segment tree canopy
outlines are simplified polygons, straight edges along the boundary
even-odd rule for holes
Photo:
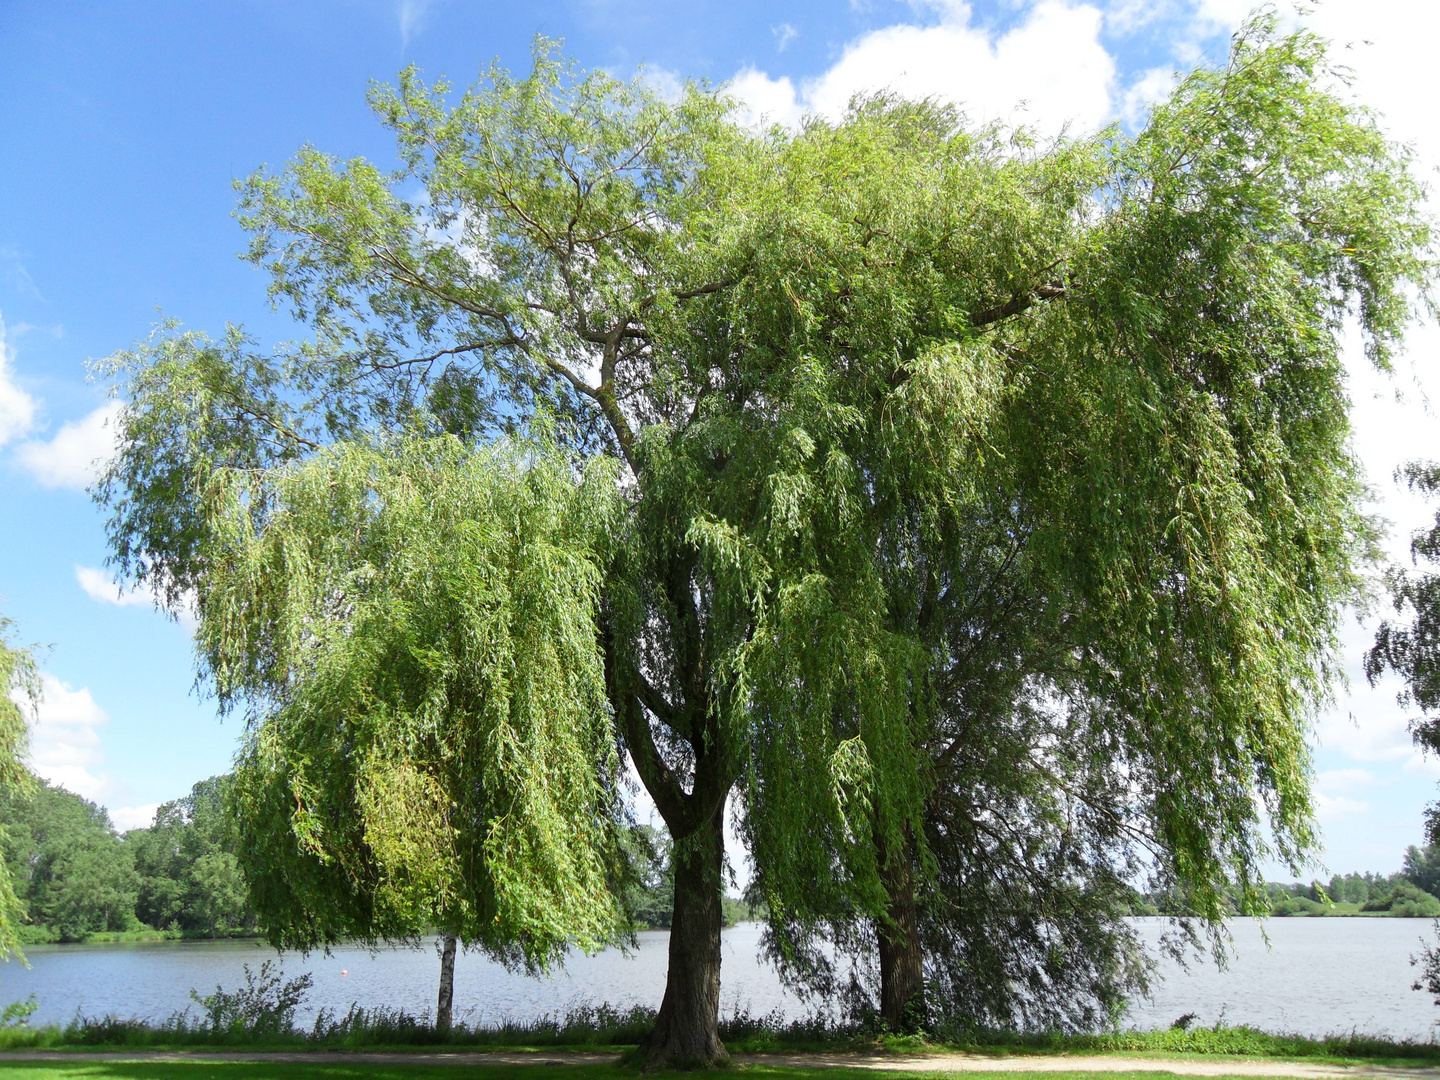
[[[1339,323],[1356,309],[1373,360],[1384,367],[1410,313],[1406,288],[1429,286],[1431,237],[1404,149],[1390,145],[1372,121],[1321,90],[1324,48],[1309,37],[1271,38],[1262,20],[1237,40],[1227,69],[1196,71],[1153,114],[1140,136],[984,156],[943,139],[906,148],[907,164],[932,168],[897,187],[915,219],[854,205],[879,189],[884,163],[866,158],[853,181],[808,165],[835,222],[867,221],[830,304],[787,338],[817,370],[837,373],[825,403],[848,409],[843,430],[805,423],[818,445],[805,484],[818,498],[796,516],[813,548],[808,593],[827,605],[867,575],[876,588],[866,661],[888,632],[913,646],[887,679],[813,640],[833,609],[811,607],[790,626],[792,664],[776,680],[794,699],[774,727],[775,747],[807,745],[809,760],[855,761],[855,740],[896,764],[893,785],[865,770],[875,821],[905,823],[907,843],[856,825],[819,773],[791,770],[782,752],[756,754],[746,821],[780,960],[803,968],[834,952],[805,945],[817,912],[834,942],[854,917],[875,924],[884,999],[888,950],[924,954],[946,1000],[977,1022],[1090,1023],[1138,979],[1115,875],[1146,867],[1159,886],[1179,885],[1205,920],[1219,922],[1233,884],[1245,911],[1264,911],[1259,866],[1271,854],[1298,864],[1314,849],[1306,742],[1314,710],[1330,693],[1342,606],[1358,600],[1374,541],[1350,444]],[[933,273],[963,269],[956,293],[977,274],[946,248],[958,235],[991,266],[1006,266],[982,239],[1012,236],[1036,260],[1004,306],[948,295],[973,332],[925,318]],[[879,340],[945,371],[954,388],[908,430],[901,393],[935,376],[918,362],[856,363],[881,298],[906,312]],[[864,138],[863,109],[842,126],[796,139],[834,145]],[[838,450],[860,465],[844,497],[825,485]],[[885,1015],[893,1022],[920,987],[919,961]],[[897,754],[876,730],[902,731],[908,717],[912,742]],[[895,901],[931,884],[922,918]],[[834,535],[854,537],[857,563],[824,563],[844,546]],[[980,175],[973,189],[955,184],[955,156]],[[915,924],[906,942],[885,939],[904,920]],[[866,307],[859,288],[873,277],[879,294]],[[797,275],[817,245],[797,245]],[[871,699],[885,686],[897,693],[883,708]],[[825,510],[844,507],[839,528]]]
[[[115,833],[105,809],[56,785],[31,780],[23,790],[8,789],[0,793],[0,823],[3,827],[3,859],[12,868],[14,887],[20,906],[18,932],[25,942],[78,941],[93,933],[130,931],[140,927],[135,911],[139,881],[129,851]]]
[[[339,445],[301,464],[261,476],[236,472],[211,488],[205,575],[200,582],[200,647],[223,704],[249,708],[248,739],[237,765],[231,797],[239,812],[239,849],[258,915],[276,943],[311,947],[345,939],[408,938],[438,926],[507,959],[542,965],[569,943],[592,949],[614,940],[626,923],[611,886],[617,870],[618,764],[594,623],[603,554],[617,506],[613,470],[597,462],[577,484],[566,460],[542,443],[468,450],[451,436],[384,446]]]
[[[12,643],[13,621],[0,615],[0,795],[23,796],[31,790],[34,781],[24,763],[29,739],[24,706],[35,708],[39,704],[41,690],[38,670],[30,650]],[[12,952],[18,952],[20,943],[19,928],[25,917],[25,906],[16,893],[12,859],[0,859],[0,957],[8,958]],[[0,846],[7,842],[8,836],[0,828]]]
[[[188,936],[225,936],[255,933],[256,923],[236,854],[240,847],[229,791],[232,785],[230,776],[213,776],[194,785],[188,796],[159,805],[151,826],[129,830],[123,838],[140,881],[135,909],[138,920],[158,930],[177,930]]]
[[[1049,928],[1101,947],[1090,982],[1037,977],[1026,993],[1105,995],[1134,976],[1112,922],[1075,933],[1077,902],[1144,862],[1213,920],[1233,884],[1250,910],[1264,904],[1258,868],[1272,853],[1296,863],[1313,848],[1307,724],[1329,687],[1339,609],[1357,596],[1371,538],[1349,435],[1337,330],[1353,307],[1374,361],[1384,367],[1410,312],[1407,289],[1428,286],[1430,233],[1407,158],[1366,115],[1326,92],[1323,46],[1262,19],[1238,38],[1227,69],[1196,72],[1133,139],[1116,130],[1047,143],[967,122],[957,108],[884,96],[856,99],[843,120],[754,133],[734,124],[725,97],[691,84],[678,99],[569,66],[543,41],[525,79],[496,68],[461,96],[411,70],[370,97],[400,146],[397,172],[304,149],[282,173],[257,173],[241,189],[251,257],[312,336],[269,355],[235,329],[219,342],[169,328],[108,364],[125,400],[120,451],[100,485],[117,564],[174,597],[198,597],[203,662],[223,700],[250,703],[251,731],[237,780],[257,867],[256,910],[302,940],[407,932],[423,914],[505,955],[544,956],[567,940],[598,941],[609,915],[606,841],[618,821],[611,739],[623,745],[672,837],[675,893],[667,992],[645,1050],[651,1062],[716,1059],[724,812],[735,787],[776,941],[852,925],[874,935],[887,1017],[917,1002],[927,955],[948,997],[985,1016],[1016,1009],[967,978],[979,924],[938,899],[1004,893],[1029,946],[984,956],[992,989],[1040,962]]]

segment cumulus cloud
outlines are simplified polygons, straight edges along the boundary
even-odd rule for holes
[[[1176,0],[1112,0],[1105,12],[1105,19],[1108,30],[1118,34],[1128,34],[1175,14]]]
[[[1144,124],[1152,107],[1169,96],[1177,83],[1177,73],[1170,67],[1156,67],[1141,73],[1124,92],[1120,106],[1121,117],[1134,128],[1139,128]]]
[[[154,596],[149,591],[123,587],[117,584],[106,572],[99,568],[76,565],[75,570],[76,580],[86,594],[94,601],[121,607],[142,606],[154,606]]]
[[[21,444],[17,449],[17,459],[44,487],[83,489],[96,479],[102,466],[116,452],[116,422],[122,407],[119,401],[110,401],[79,420],[64,423],[51,440],[34,440]]]
[[[95,701],[88,688],[73,689],[50,673],[42,673],[42,699],[31,726],[30,762],[32,770],[40,777],[91,800],[101,800],[111,789],[109,777],[94,771],[103,759],[100,731],[108,722],[108,716]]]
[[[36,409],[35,400],[14,382],[14,352],[9,342],[5,322],[0,317],[0,446],[27,434],[33,426]]]
[[[647,65],[642,69],[641,76],[644,83],[664,100],[673,104],[679,102],[683,96],[686,82],[677,72],[661,67]]]
[[[934,5],[940,14],[940,23],[930,26],[903,24],[872,31],[848,45],[840,59],[824,73],[797,86],[787,77],[775,78],[755,68],[742,69],[729,84],[729,91],[742,102],[741,120],[755,126],[772,123],[794,126],[806,113],[837,119],[855,94],[887,90],[912,98],[934,98],[962,106],[973,122],[997,120],[1029,126],[1043,135],[1055,135],[1068,125],[1087,132],[1100,127],[1111,114],[1115,63],[1099,40],[1104,17],[1097,7],[1042,0],[1013,28],[998,36],[972,24],[970,5],[957,2]]]
[[[157,803],[149,803],[136,806],[124,806],[107,808],[112,823],[118,832],[124,832],[137,828],[146,828],[153,824],[156,812],[161,804]]]
[[[30,717],[29,767],[40,778],[104,806],[125,797],[125,785],[115,783],[108,774],[98,770],[104,759],[101,732],[110,720],[86,686],[76,690],[47,671],[41,675],[42,697],[37,710]],[[106,806],[112,824],[121,832],[151,824],[159,803]]]
[[[146,588],[122,587],[105,571],[99,568],[80,565],[75,565],[75,580],[90,599],[98,603],[122,607],[143,607],[169,610],[158,595],[153,590]],[[179,623],[187,630],[193,632],[198,625],[193,594],[186,593],[182,598],[180,610],[176,613]]]

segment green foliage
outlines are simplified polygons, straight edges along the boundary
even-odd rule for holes
[[[1405,878],[1422,890],[1433,895],[1440,895],[1440,846],[1428,845],[1424,849],[1411,845],[1406,848],[1401,872]]]
[[[194,988],[190,992],[192,1000],[201,1008],[210,1033],[249,1039],[264,1039],[293,1031],[295,1014],[314,982],[309,972],[288,981],[273,960],[265,960],[257,973],[247,964],[243,966],[244,985],[229,993],[218,986],[213,994],[201,996]]]
[[[0,1012],[0,1029],[12,1029],[24,1026],[28,1023],[28,1018],[38,1010],[39,1004],[33,993],[23,1000],[17,1000],[10,1003]]]
[[[930,971],[946,1001],[978,1022],[1087,1026],[1142,980],[1112,871],[1145,865],[1214,928],[1229,908],[1262,913],[1260,863],[1272,854],[1298,865],[1314,848],[1306,732],[1334,677],[1339,612],[1360,597],[1373,537],[1350,444],[1338,325],[1357,302],[1372,356],[1382,367],[1409,314],[1406,288],[1429,285],[1431,236],[1405,152],[1387,143],[1372,121],[1321,90],[1324,48],[1307,35],[1281,39],[1263,18],[1237,40],[1228,68],[1191,75],[1132,143],[1116,135],[1024,153],[955,129],[953,116],[882,100],[858,104],[837,128],[816,124],[777,146],[775,171],[787,185],[757,243],[767,270],[736,290],[772,290],[744,316],[746,336],[783,356],[766,387],[779,417],[771,440],[751,431],[736,454],[781,523],[743,548],[734,532],[706,526],[739,574],[763,566],[775,592],[744,655],[758,719],[746,789],[747,830],[782,961],[827,988],[829,944],[864,949],[864,922],[887,924],[878,869],[897,855],[904,826],[926,841],[915,862],[936,884],[921,920]]]
[[[1389,891],[1393,884],[1393,876],[1389,878],[1369,872],[1362,874],[1352,872],[1344,876],[1334,875],[1326,889],[1333,901],[1340,903],[1363,905],[1372,897]],[[1408,853],[1405,864],[1409,865]],[[1423,889],[1424,885],[1417,881]]]
[[[674,902],[674,876],[671,846],[667,833],[646,825],[625,832],[622,836],[625,857],[630,869],[624,900],[626,911],[636,928],[666,928],[670,926]]]
[[[216,937],[256,932],[255,919],[248,902],[247,887],[237,859],[238,839],[231,809],[226,800],[231,781],[229,776],[216,776],[195,785],[187,797],[160,805],[151,827],[130,830],[123,836],[140,880],[135,913],[141,922],[158,930],[176,930],[187,936]]]
[[[1373,897],[1361,906],[1361,911],[1386,912],[1397,917],[1414,918],[1440,918],[1440,899],[1420,889],[1409,881],[1399,880],[1387,894]]]
[[[31,941],[77,941],[94,932],[131,930],[138,927],[135,911],[139,880],[134,870],[130,851],[115,833],[104,809],[62,788],[41,782],[26,793],[0,790],[0,824],[4,828],[3,849],[6,864],[15,868],[14,887],[25,914],[25,924],[20,932]]]
[[[1262,16],[1238,38],[1227,68],[1195,72],[1132,141],[1115,132],[1043,145],[964,124],[958,111],[884,96],[856,101],[842,121],[752,135],[727,119],[729,103],[692,85],[672,104],[643,86],[572,70],[543,41],[524,80],[497,69],[459,98],[408,71],[371,101],[400,144],[398,174],[304,149],[285,171],[241,186],[251,256],[314,338],[268,358],[234,330],[220,343],[170,329],[106,365],[125,398],[120,451],[98,488],[121,569],[200,604],[202,660],[224,702],[246,704],[253,725],[235,788],[256,911],[279,939],[303,944],[448,927],[500,954],[540,963],[569,939],[598,944],[619,924],[613,737],[617,732],[674,840],[677,897],[721,888],[716,818],[739,783],[744,827],[779,953],[804,978],[828,940],[863,954],[902,883],[918,882],[935,985],[971,1020],[1072,1024],[1106,1012],[1143,977],[1122,922],[1125,874],[1143,866],[1214,926],[1233,892],[1242,912],[1264,909],[1259,868],[1272,854],[1297,865],[1313,851],[1308,726],[1334,675],[1339,611],[1359,596],[1374,537],[1350,443],[1338,327],[1353,306],[1371,357],[1383,368],[1431,271],[1431,234],[1408,158],[1366,115],[1329,93],[1323,46]],[[542,426],[571,453],[500,440]]]
[[[0,793],[22,797],[32,791],[34,781],[23,763],[29,736],[24,707],[27,703],[32,710],[38,705],[40,697],[39,675],[32,655],[27,649],[12,644],[13,621],[0,615]],[[0,861],[0,957],[8,958],[13,951],[24,958],[20,950],[20,927],[26,916],[25,904],[17,895],[9,854],[8,837],[0,826],[0,847],[6,854]]]
[[[1336,1062],[1436,1061],[1440,1050],[1433,1041],[1397,1040],[1354,1032],[1318,1037],[1266,1032],[1247,1027],[1189,1025],[1158,1030],[1129,1030],[1087,1034],[1035,1033],[973,1028],[938,1031],[927,1038],[896,1036],[816,1017],[789,1021],[777,1012],[758,1017],[739,1010],[719,1022],[726,1045],[737,1054],[851,1052],[872,1060],[876,1053],[932,1053],[946,1051],[993,1055],[1124,1054],[1306,1059]],[[244,1047],[249,1050],[336,1050],[530,1048],[623,1049],[634,1046],[654,1023],[655,1011],[638,1006],[627,1010],[585,1004],[525,1024],[509,1021],[490,1027],[469,1027],[459,1022],[443,1034],[422,1019],[398,1011],[353,1009],[339,1017],[323,1012],[309,1031],[293,1029],[264,1036],[238,1034],[182,1014],[156,1025],[110,1018],[78,1018],[65,1027],[0,1028],[0,1049]]]
[[[312,948],[344,937],[406,939],[438,926],[505,959],[543,965],[567,942],[593,949],[613,940],[625,922],[609,888],[616,872],[617,761],[594,625],[600,565],[615,510],[613,472],[601,462],[577,478],[566,459],[544,443],[503,445],[471,451],[452,438],[335,447],[294,468],[268,473],[219,472],[209,489],[208,571],[198,591],[199,646],[223,705],[248,708],[248,737],[233,780],[239,855],[260,921],[275,942]]]

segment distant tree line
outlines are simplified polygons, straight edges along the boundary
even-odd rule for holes
[[[0,791],[0,825],[4,829],[3,852],[24,914],[18,932],[24,944],[77,941],[96,936],[150,931],[202,938],[250,935],[257,932],[244,881],[233,853],[233,829],[223,807],[225,777],[214,777],[196,784],[186,797],[160,805],[152,825],[118,834],[103,808],[63,788],[39,781],[26,791]]]
[[[192,939],[249,936],[260,933],[235,851],[234,815],[225,808],[230,776],[224,774],[197,783],[186,797],[160,805],[150,826],[117,833],[105,809],[61,787],[38,781],[25,789],[0,791],[0,845],[23,915],[17,934],[24,945],[159,933]],[[1440,918],[1440,845],[1407,848],[1401,871],[1387,875],[1375,873],[1333,875],[1328,882],[1267,883],[1265,887],[1273,917],[1353,914]],[[671,843],[664,831],[645,825],[628,832],[624,851],[631,870],[623,901],[635,929],[669,929],[674,895]],[[1180,898],[1167,893],[1133,894],[1128,910],[1135,915],[1189,915]],[[725,926],[757,916],[746,903],[723,897]],[[1231,897],[1227,905],[1236,912],[1240,905]]]
[[[105,809],[64,788],[39,781],[22,790],[0,790],[0,850],[13,873],[15,894],[23,911],[17,934],[23,945],[159,933],[188,938],[251,936],[260,933],[235,852],[234,816],[225,807],[231,777],[223,774],[197,783],[186,797],[160,805],[150,826],[117,833]],[[669,928],[675,884],[667,835],[643,825],[630,834],[626,852],[632,871],[624,901],[636,929]],[[726,926],[749,917],[749,907],[727,896],[723,907]]]
[[[1264,886],[1272,917],[1337,915],[1388,915],[1393,917],[1440,918],[1440,845],[1430,845],[1423,848],[1411,845],[1406,849],[1402,869],[1389,875],[1368,872],[1332,875],[1327,884],[1319,881],[1282,883],[1270,882]],[[1132,913],[1138,915],[1190,915],[1179,897],[1168,893],[1152,893],[1135,899],[1129,906]],[[1227,904],[1233,913],[1240,909],[1236,898],[1227,896]]]

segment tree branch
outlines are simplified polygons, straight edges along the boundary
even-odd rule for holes
[[[1019,294],[1006,303],[972,314],[970,320],[973,327],[982,328],[1023,312],[1033,305],[1037,300],[1047,300],[1063,298],[1068,295],[1065,287],[1053,285],[1042,285],[1028,292]]]

